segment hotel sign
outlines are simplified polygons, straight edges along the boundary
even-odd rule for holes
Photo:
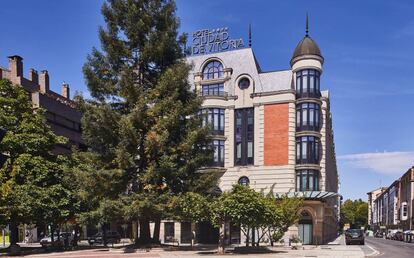
[[[205,54],[235,49],[244,47],[243,39],[229,39],[229,31],[227,27],[223,28],[213,29],[212,30],[206,29],[198,30],[192,33],[192,41],[191,52],[193,55],[200,54]]]

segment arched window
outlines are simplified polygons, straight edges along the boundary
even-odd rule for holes
[[[224,76],[223,67],[222,63],[218,61],[209,61],[205,66],[203,70],[203,80],[212,79],[222,78]]]
[[[298,131],[308,130],[313,131],[319,131],[321,123],[320,122],[321,114],[320,105],[316,103],[301,103],[297,105],[296,110],[296,127]]]
[[[320,156],[321,146],[319,138],[312,136],[302,136],[296,138],[296,163],[299,164],[318,164],[320,160]]]
[[[243,176],[239,178],[238,183],[240,185],[244,186],[248,186],[250,182],[249,178],[245,176]]]
[[[319,191],[319,171],[315,170],[298,170],[296,173],[296,191]]]

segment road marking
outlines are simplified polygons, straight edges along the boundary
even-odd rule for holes
[[[368,256],[374,256],[380,254],[380,252],[375,249],[371,246],[367,244],[365,245],[373,251],[371,254],[365,255]]]

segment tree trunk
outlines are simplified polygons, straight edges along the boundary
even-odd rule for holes
[[[246,247],[250,246],[249,245],[250,237],[250,228],[247,228],[247,229],[246,233],[247,231],[246,238]]]
[[[16,255],[20,255],[21,251],[20,246],[17,244],[18,240],[18,224],[13,218],[12,221],[10,223],[10,253],[12,256]]]
[[[253,226],[251,230],[252,234],[252,239],[251,243],[252,241],[252,246],[255,246],[256,241],[255,234],[255,229]]]
[[[50,233],[52,244],[54,241],[54,227],[51,223],[50,228]]]
[[[157,219],[156,218],[155,223],[153,234],[153,242],[159,244],[160,242],[160,231],[161,219]]]
[[[73,244],[72,242],[73,246],[77,246],[78,244],[79,239],[78,237],[80,230],[80,226],[77,224],[76,224],[74,229],[75,235],[74,233]]]
[[[140,227],[139,228],[140,233],[139,240],[139,244],[142,245],[147,245],[151,243],[150,228],[149,222],[150,223],[149,219],[140,219],[139,222]]]
[[[106,248],[107,244],[107,234],[106,225],[104,222],[102,225],[103,235],[102,233],[103,239],[103,243]]]
[[[218,254],[224,254],[225,252],[225,222],[222,222],[220,226],[219,233],[219,239]]]
[[[17,245],[18,239],[18,226],[17,222],[12,219],[12,221],[10,223],[10,245]]]

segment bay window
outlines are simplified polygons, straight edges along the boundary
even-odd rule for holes
[[[296,129],[299,131],[307,130],[314,131],[319,131],[320,129],[321,114],[320,105],[316,103],[299,103],[301,104],[297,104],[296,111]]]
[[[302,136],[296,138],[296,163],[299,164],[318,164],[320,159],[320,154],[321,146],[319,138],[312,136]]]
[[[212,132],[213,134],[218,135],[224,135],[224,114],[225,110],[221,108],[208,108],[200,110],[203,117],[203,126],[211,126]]]
[[[314,69],[305,69],[296,72],[296,92],[298,97],[319,97],[321,96],[320,89],[320,72]]]
[[[315,170],[300,170],[296,171],[296,191],[319,191],[319,171]]]

